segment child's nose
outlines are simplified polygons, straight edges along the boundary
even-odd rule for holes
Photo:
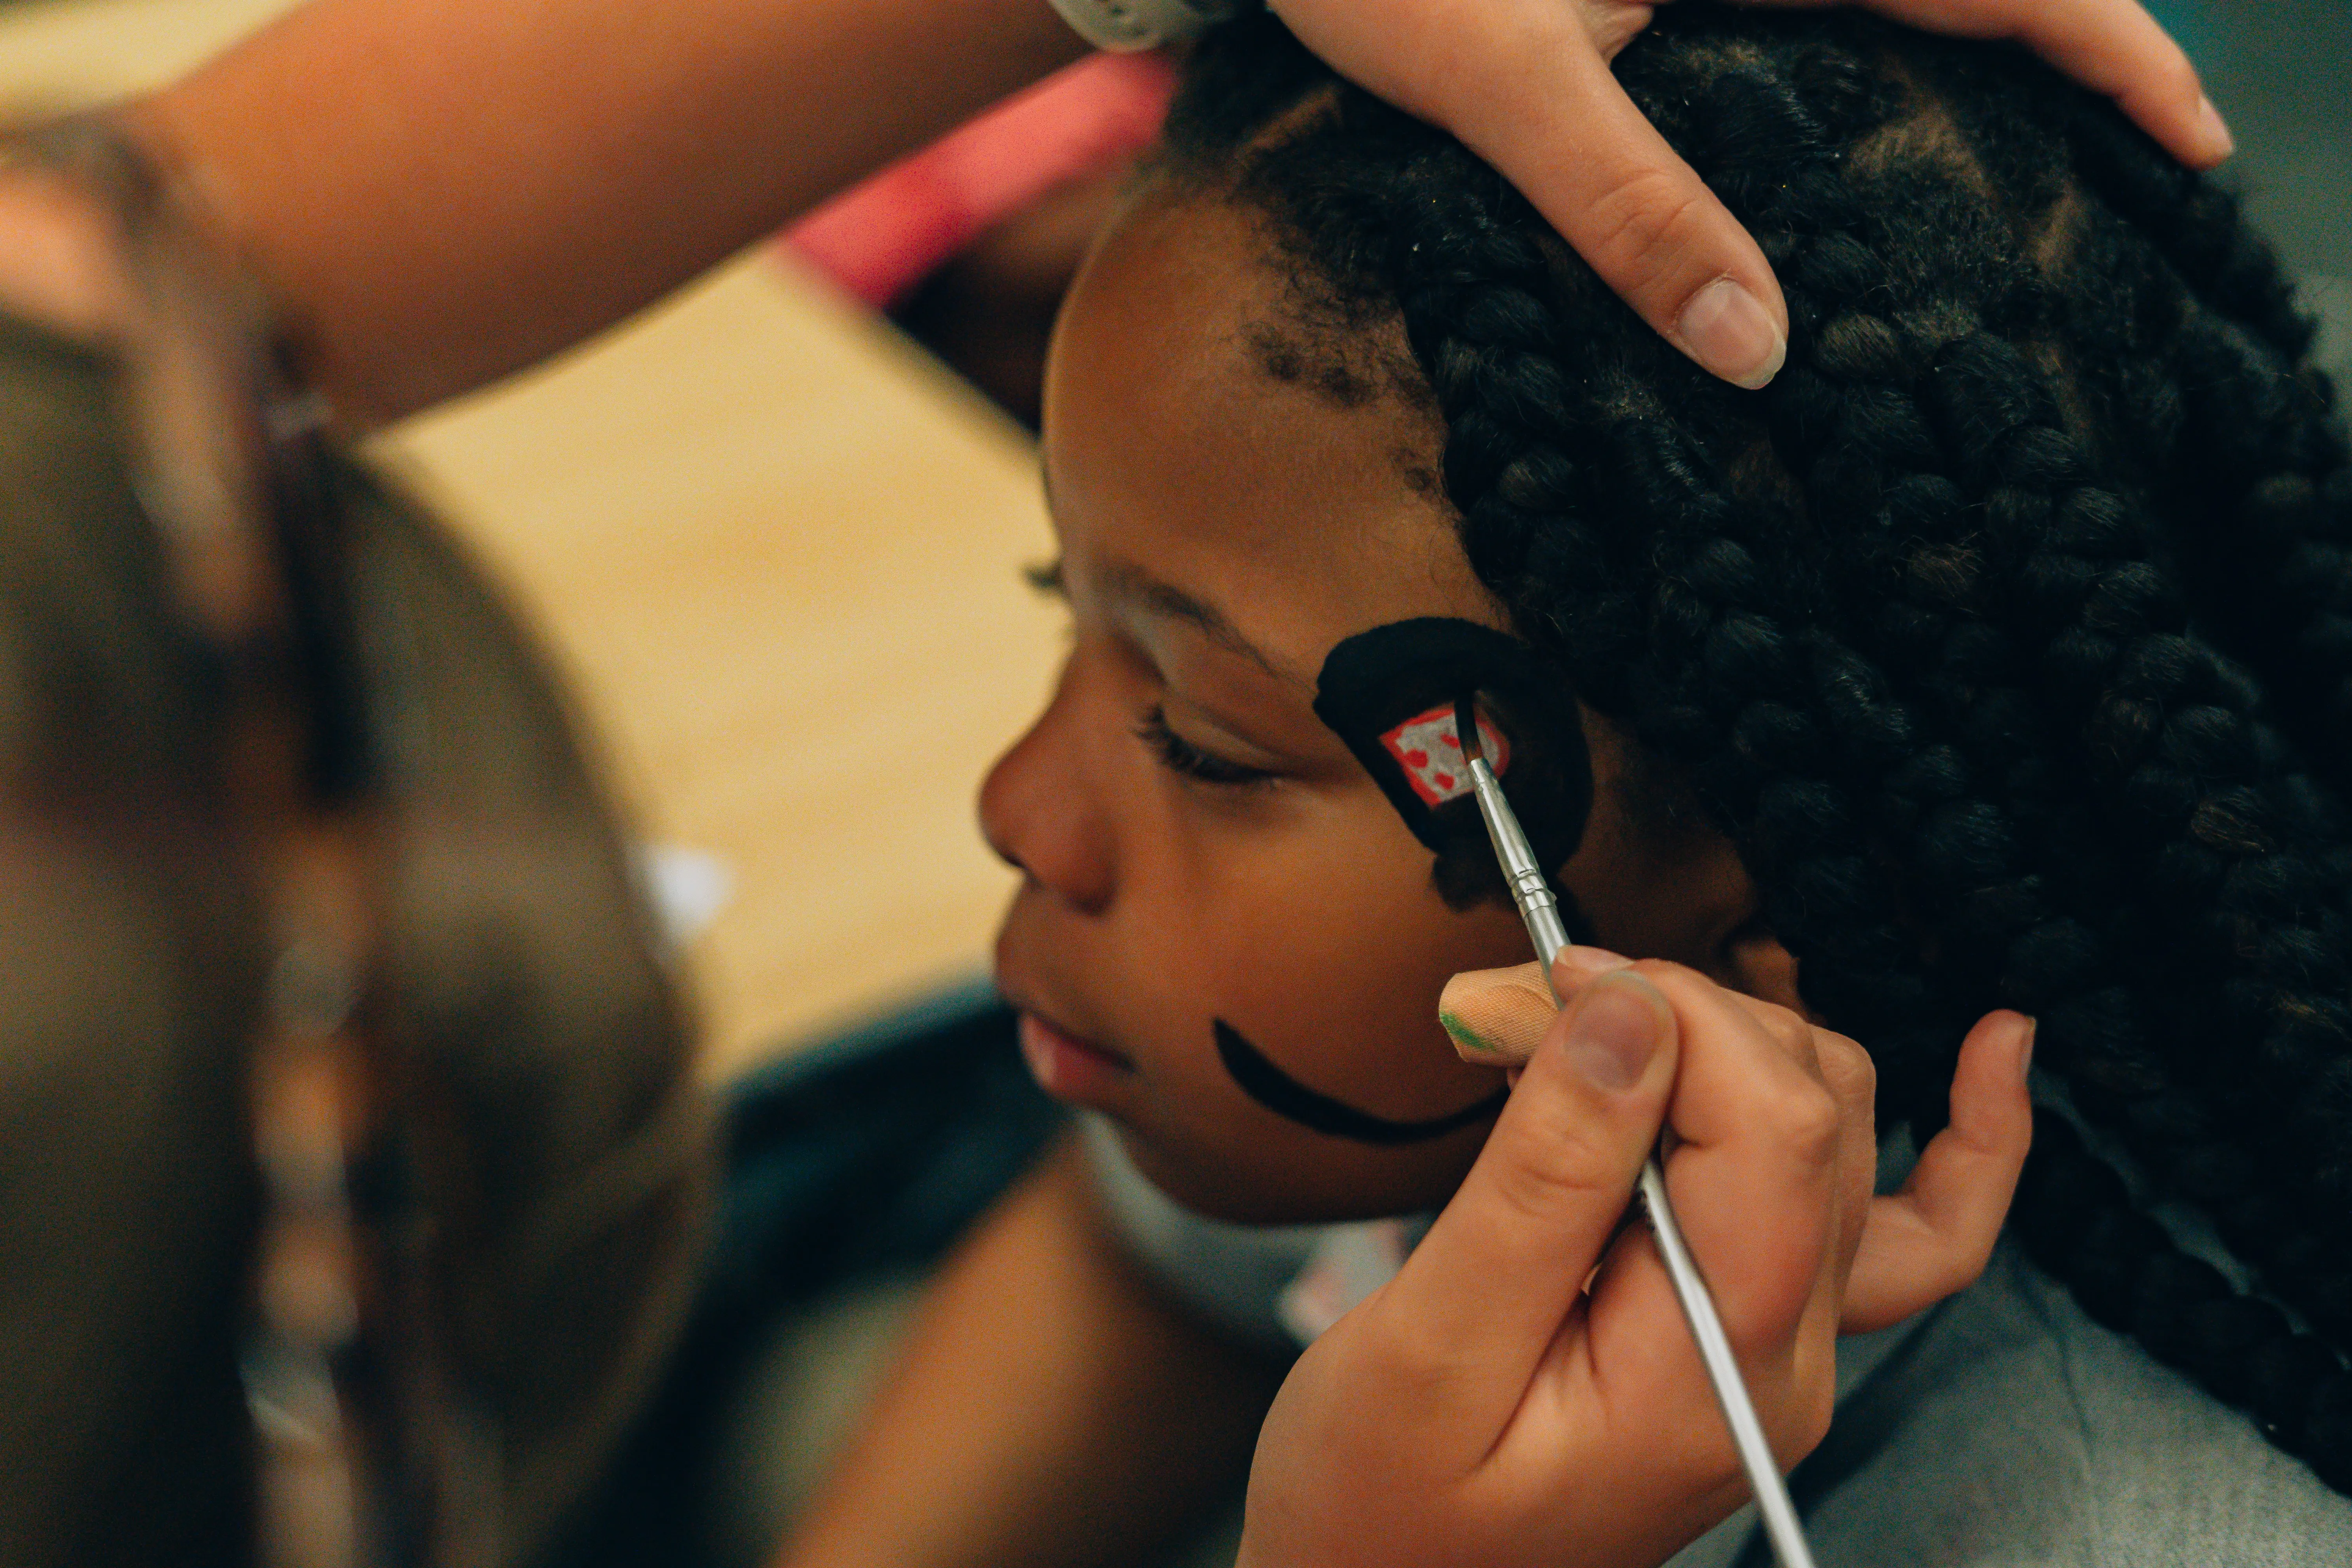
[[[1109,826],[1094,805],[1078,747],[1075,744],[1071,681],[1066,672],[1053,701],[1034,723],[992,767],[979,794],[979,816],[983,834],[993,853],[1082,913],[1098,913],[1109,904],[1116,883],[1114,839]]]

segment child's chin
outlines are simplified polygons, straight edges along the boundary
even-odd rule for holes
[[[1421,1212],[1441,1206],[1458,1180],[1458,1172],[1441,1178],[1432,1191],[1416,1180],[1388,1194],[1389,1201],[1366,1202],[1366,1193],[1391,1184],[1356,1181],[1352,1168],[1373,1151],[1349,1151],[1302,1182],[1300,1172],[1274,1169],[1268,1163],[1237,1158],[1113,1118],[1122,1145],[1137,1170],[1162,1194],[1193,1214],[1229,1223],[1261,1226],[1338,1223]]]

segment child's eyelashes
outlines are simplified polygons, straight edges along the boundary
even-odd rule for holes
[[[1275,771],[1236,763],[1204,750],[1176,733],[1167,723],[1164,708],[1156,702],[1139,721],[1134,733],[1152,751],[1160,763],[1182,777],[1218,787],[1246,788],[1272,784],[1279,775]],[[1057,559],[1024,567],[1023,577],[1039,594],[1066,601],[1069,595],[1062,560]]]
[[[1208,752],[1178,735],[1167,725],[1164,709],[1155,704],[1138,725],[1136,732],[1155,753],[1161,764],[1181,776],[1214,785],[1239,787],[1264,785],[1274,782],[1278,775],[1272,771],[1241,764]]]

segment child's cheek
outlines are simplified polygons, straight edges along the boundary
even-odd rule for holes
[[[1429,886],[1429,857],[1394,821],[1377,818],[1352,833],[1300,834],[1258,846],[1256,854],[1220,858],[1196,883],[1192,926],[1183,944],[1198,964],[1200,1048],[1212,1065],[1216,1054],[1206,1034],[1221,1019],[1298,1083],[1379,1117],[1410,1123],[1454,1113],[1496,1088],[1494,1073],[1460,1063],[1436,1021],[1436,1001],[1447,978],[1461,969],[1523,962],[1526,938],[1510,910],[1449,911]]]

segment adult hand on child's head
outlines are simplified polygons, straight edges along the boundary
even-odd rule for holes
[[[1712,373],[1747,387],[1769,383],[1785,357],[1787,310],[1769,264],[1752,238],[1627,98],[1607,62],[1649,23],[1654,6],[1628,0],[1268,0],[1297,36],[1346,76],[1407,110],[1444,127],[1509,178],[1612,286],[1667,339]],[[1863,7],[1906,25],[1957,37],[2016,39],[2088,87],[2116,99],[2140,125],[2187,164],[2206,168],[2228,156],[2231,142],[2185,55],[2137,0],[1857,0]],[[1743,4],[1814,8],[1841,0],[1739,0]]]
[[[1679,1135],[1666,1175],[1685,1235],[1707,1279],[1766,1430],[1784,1468],[1807,1454],[1826,1428],[1834,1394],[1835,1335],[1905,1317],[1973,1279],[1991,1250],[2032,1133],[2023,1075],[2032,1028],[2020,1015],[1990,1015],[1962,1047],[1949,1129],[1932,1143],[1905,1195],[1874,1200],[1874,1075],[1854,1042],[1673,964],[1623,961],[1571,948],[1557,970],[1567,1005],[1547,1028],[1474,1171],[1398,1277],[1315,1342],[1285,1384],[1258,1446],[1242,1563],[1249,1567],[1656,1564],[1745,1500],[1746,1485],[1720,1413],[1647,1226],[1618,1227],[1662,1125]]]

